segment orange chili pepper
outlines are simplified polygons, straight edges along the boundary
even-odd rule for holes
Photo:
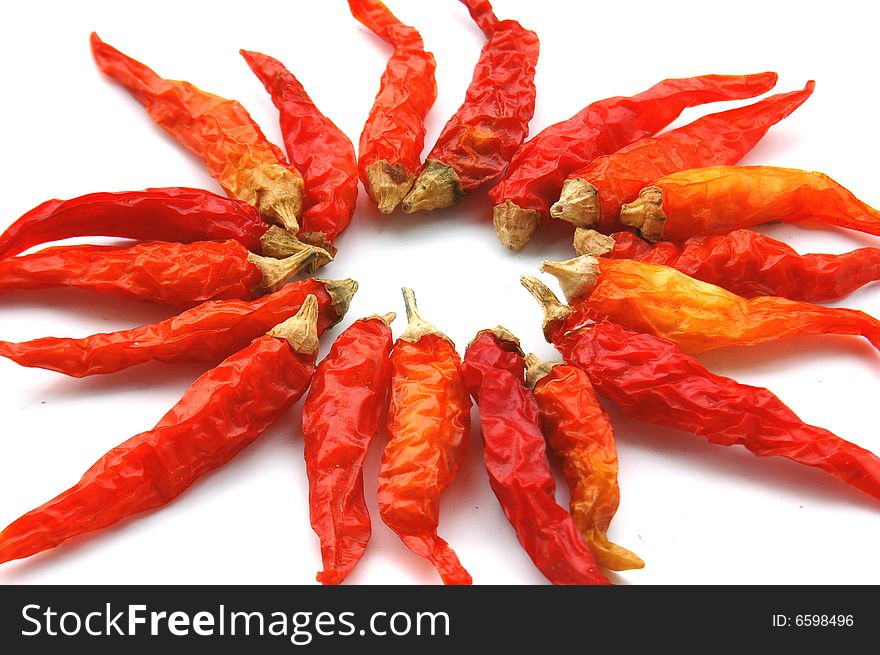
[[[298,170],[289,164],[278,147],[270,143],[241,104],[200,90],[188,82],[163,79],[149,68],[103,42],[96,34],[92,32],[91,41],[93,55],[100,70],[129,91],[145,108],[152,118],[177,141],[202,158],[210,173],[221,185],[229,196],[242,200],[256,207],[265,218],[295,233],[299,229],[297,221],[303,206],[303,180]]]
[[[629,328],[668,339],[687,353],[697,353],[727,346],[751,345],[786,337],[823,334],[862,335],[880,350],[880,322],[861,311],[823,306],[771,296],[747,299],[712,284],[694,279],[670,267],[631,260],[614,260],[581,256],[565,262],[544,262],[542,269],[557,277],[569,302],[583,301],[595,312]]]
[[[412,289],[403,289],[409,327],[395,343],[391,356],[391,377],[387,427],[389,439],[385,449],[379,476],[378,501],[381,519],[395,531],[410,550],[432,562],[446,584],[470,584],[472,579],[448,544],[437,535],[440,494],[456,477],[469,441],[471,401],[462,383],[460,358],[450,340],[419,315]]]
[[[638,199],[622,207],[620,218],[622,223],[638,229],[643,237],[650,241],[666,240],[679,242],[696,235],[724,234],[739,228],[749,227],[773,221],[794,222],[810,220],[880,236],[880,212],[861,201],[841,185],[822,173],[767,166],[716,166],[682,171],[656,180],[640,191]]]
[[[570,490],[570,509],[572,517],[599,565],[612,570],[625,570],[645,567],[644,562],[633,553],[609,541],[606,532],[619,504],[618,463],[612,423],[599,402],[588,376],[584,371],[566,363],[541,361],[533,353],[525,357],[527,368],[527,381],[536,400],[543,433],[551,449],[562,459],[563,473]]]

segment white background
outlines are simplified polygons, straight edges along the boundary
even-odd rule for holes
[[[237,52],[242,47],[278,56],[301,80],[321,108],[355,141],[375,95],[389,50],[352,19],[344,1],[177,2],[94,2],[13,3],[5,7],[0,29],[0,58],[3,74],[0,228],[47,198],[68,198],[90,192],[178,185],[220,190],[198,162],[163,134],[132,99],[96,72],[87,46],[90,31],[168,77],[188,80],[207,90],[242,101],[272,140],[280,144],[276,110]],[[715,73],[779,72],[778,92],[802,88],[808,78],[818,81],[815,95],[744,160],[826,171],[866,201],[879,205],[876,57],[877,10],[862,2],[820,3],[588,2],[496,0],[496,13],[538,31],[542,48],[537,75],[538,99],[532,134],[599,98],[637,93],[663,78]],[[817,471],[781,460],[759,460],[741,448],[721,448],[684,433],[627,420],[609,406],[619,440],[621,504],[609,536],[645,559],[646,569],[611,576],[618,583],[880,583],[880,515],[877,502]],[[309,527],[298,407],[226,467],[206,477],[171,505],[24,561],[0,566],[0,583],[311,583],[321,563],[316,537]],[[520,336],[526,349],[548,358],[554,354],[541,337],[537,308],[516,280],[523,273],[536,273],[540,259],[571,257],[568,228],[546,230],[518,255],[508,253],[494,240],[487,197],[481,191],[453,210],[438,214],[379,216],[363,195],[351,228],[338,240],[339,258],[324,271],[325,277],[357,277],[361,286],[348,318],[403,309],[398,290],[403,283],[416,289],[423,312],[463,348],[478,329],[501,323]],[[68,488],[107,449],[156,423],[204,367],[150,364],[111,376],[79,380],[0,361],[0,526]],[[772,389],[805,420],[880,453],[877,418],[880,356],[858,338],[825,337],[709,353],[701,359],[711,370]],[[541,583],[545,580],[522,551],[487,484],[478,432],[455,485],[444,496],[440,534],[450,542],[477,583]],[[0,339],[85,335],[143,324],[172,315],[168,309],[60,289],[0,298]],[[399,18],[418,27],[438,61],[439,97],[429,117],[428,148],[463,96],[484,39],[459,2],[388,0]],[[350,583],[435,583],[439,579],[428,564],[406,550],[375,513],[374,491],[383,435],[371,450],[366,476],[375,534]],[[875,242],[870,236],[809,228],[775,227],[768,231],[805,252],[838,252]],[[880,288],[866,288],[840,303],[880,315]],[[730,105],[718,104],[686,111],[676,125]]]

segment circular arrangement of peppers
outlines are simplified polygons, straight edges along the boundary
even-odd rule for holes
[[[156,426],[110,450],[71,488],[13,522],[0,533],[0,563],[25,558],[134,514],[169,503],[203,475],[227,462],[305,394],[302,422],[312,527],[320,539],[323,584],[341,584],[363,555],[372,531],[362,475],[365,455],[384,415],[388,437],[378,479],[379,515],[411,551],[431,561],[446,584],[470,584],[471,576],[437,531],[442,491],[453,482],[471,438],[470,409],[476,402],[489,483],[524,549],[553,584],[611,584],[602,571],[641,568],[642,559],[605,536],[620,500],[613,429],[596,392],[638,419],[691,432],[719,445],[741,444],[757,456],[781,456],[821,470],[880,499],[880,458],[824,429],[805,424],[771,392],[711,373],[690,355],[719,347],[753,344],[794,335],[859,334],[880,350],[880,322],[861,311],[820,306],[880,278],[880,248],[862,248],[842,255],[802,254],[748,228],[771,221],[815,220],[880,236],[880,214],[822,173],[736,164],[770,129],[811,97],[813,83],[658,134],[688,107],[761,95],[776,85],[775,73],[667,79],[637,95],[600,100],[525,141],[534,108],[538,37],[514,20],[498,20],[487,0],[461,0],[487,38],[464,101],[422,163],[426,116],[436,97],[435,62],[415,28],[400,23],[379,0],[347,0],[354,17],[393,49],[357,147],[320,111],[284,64],[260,52],[240,52],[277,106],[286,152],[269,142],[241,104],[161,76],[92,35],[91,48],[100,71],[129,91],[161,127],[200,158],[227,195],[184,187],[95,193],[68,200],[49,200],[26,213],[0,235],[0,292],[67,286],[181,307],[182,314],[158,323],[79,339],[43,338],[21,343],[0,342],[0,356],[74,377],[111,373],[149,361],[211,364]],[[316,363],[320,335],[345,316],[358,283],[313,276],[338,254],[333,242],[352,220],[360,180],[380,212],[433,210],[453,206],[472,190],[491,183],[492,219],[500,242],[513,251],[522,248],[540,227],[558,219],[573,223],[575,258],[541,266],[558,280],[568,305],[534,276],[520,280],[541,306],[544,334],[563,358],[551,363],[523,353],[516,337],[502,327],[479,331],[461,358],[449,338],[420,315],[413,290],[403,289],[408,326],[395,342],[391,313],[358,319],[340,334],[323,360]],[[20,254],[39,244],[86,235],[136,240],[129,247],[74,245]],[[558,455],[572,500],[568,509],[558,505],[546,448]]]

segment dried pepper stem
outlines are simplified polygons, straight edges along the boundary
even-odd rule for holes
[[[544,330],[547,340],[555,345],[568,363],[583,370],[597,390],[634,418],[690,432],[719,445],[742,445],[757,456],[781,456],[805,465],[815,467],[880,500],[880,460],[873,454],[821,428],[805,424],[768,389],[739,384],[731,379],[713,374],[671,342],[658,337],[633,331],[596,314],[583,302],[563,316],[558,307],[564,307],[549,289],[535,278],[522,278],[523,284],[538,301],[544,313]]]
[[[176,140],[203,159],[210,173],[229,195],[253,205],[266,219],[295,233],[299,230],[298,217],[302,210],[303,180],[299,172],[287,163],[281,151],[267,140],[260,129],[240,103],[202,91],[187,82],[163,79],[152,70],[103,42],[96,34],[92,32],[91,43],[94,58],[100,70],[128,90],[145,108],[152,118]]]
[[[825,334],[862,335],[880,350],[880,322],[861,311],[817,305],[770,296],[746,299],[714,285],[694,279],[670,267],[631,260],[614,260],[582,256],[563,262],[544,262],[541,269],[557,277],[568,302],[585,302],[597,314],[607,316],[621,325],[668,339],[690,354],[727,346],[750,345],[793,336]]]
[[[199,378],[153,429],[133,437],[102,456],[73,487],[15,521],[0,533],[0,563],[27,557],[52,548],[74,537],[110,526],[127,517],[168,504],[204,475],[224,464],[256,439],[304,393],[312,376],[317,348],[316,325],[318,300],[310,295],[297,314]]]

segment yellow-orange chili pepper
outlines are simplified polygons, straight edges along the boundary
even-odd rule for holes
[[[880,350],[880,322],[863,312],[849,309],[828,307],[771,296],[747,299],[712,284],[694,279],[670,267],[631,260],[615,260],[582,256],[565,262],[544,262],[542,269],[557,277],[569,302],[585,302],[592,310],[626,327],[668,339],[689,353],[697,353],[727,346],[744,346],[792,336],[825,334],[862,335]]]
[[[696,235],[725,234],[736,229],[749,227],[773,221],[796,222],[811,220],[880,236],[880,212],[861,201],[841,185],[824,174],[796,169],[765,166],[715,166],[685,170],[661,178],[641,190],[638,198],[621,208],[620,219],[623,224],[637,228],[645,239],[652,241],[666,240],[679,242]]]

